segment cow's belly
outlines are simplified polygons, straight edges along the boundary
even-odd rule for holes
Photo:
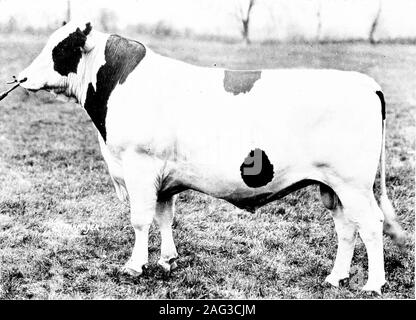
[[[169,197],[184,190],[192,189],[217,198],[223,199],[243,209],[251,211],[270,202],[281,198],[295,190],[317,181],[320,176],[311,168],[297,166],[296,164],[284,168],[276,166],[274,171],[272,180],[263,186],[259,187],[250,187],[243,180],[239,169],[227,171],[225,166],[220,168],[211,166],[206,164],[199,164],[187,162],[177,162],[169,161],[165,168],[164,179],[160,189],[160,195],[162,198]]]

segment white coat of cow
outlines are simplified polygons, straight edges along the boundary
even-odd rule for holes
[[[385,231],[399,241],[403,241],[404,234],[397,221],[385,187],[385,135],[384,102],[380,87],[373,79],[360,73],[331,70],[280,69],[257,72],[239,72],[191,65],[156,54],[140,43],[92,30],[90,24],[70,22],[54,32],[43,50],[30,66],[20,73],[19,79],[28,78],[22,86],[31,90],[47,89],[74,98],[87,110],[98,130],[101,149],[119,198],[130,202],[132,225],[135,231],[135,242],[131,257],[123,269],[129,273],[140,274],[144,265],[148,263],[148,232],[153,219],[160,227],[162,243],[159,264],[169,271],[178,257],[172,234],[175,194],[189,188],[228,201],[242,208],[253,210],[302,186],[312,183],[320,183],[323,202],[332,212],[338,239],[338,248],[333,270],[325,280],[336,287],[341,279],[348,278],[357,232],[367,247],[369,274],[364,290],[380,292],[385,280],[382,231],[384,222]],[[381,155],[381,189],[380,208],[373,194],[373,185]]]

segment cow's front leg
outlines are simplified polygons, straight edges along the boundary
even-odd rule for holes
[[[147,156],[140,155],[132,151],[124,154],[122,158],[123,168],[126,185],[130,200],[131,212],[131,222],[134,229],[135,237],[135,241],[131,257],[122,270],[136,277],[141,274],[144,266],[148,263],[148,237],[149,229],[155,215],[157,192],[157,179],[159,171],[157,164],[154,160]]]
[[[162,201],[158,201],[156,205],[156,211],[155,220],[159,227],[161,234],[161,254],[158,263],[166,272],[170,272],[172,270],[176,268],[176,260],[178,256],[176,248],[174,242],[173,237],[172,226],[174,214],[174,202],[175,200],[173,196],[172,198]]]

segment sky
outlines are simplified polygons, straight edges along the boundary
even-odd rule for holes
[[[281,40],[295,38],[315,39],[317,35],[318,20],[317,13],[321,7],[321,38],[339,39],[354,38],[366,38],[379,6],[379,0],[257,0],[257,4],[253,8],[251,33],[253,38],[260,40],[275,39]],[[155,25],[161,22],[165,25],[181,31],[189,30],[197,34],[219,35],[226,36],[240,36],[240,23],[237,17],[240,8],[247,8],[247,0],[81,0],[71,0],[73,16],[78,17],[90,18],[96,21],[102,11],[108,9],[114,11],[112,23],[121,29],[129,25],[143,24],[148,25]],[[5,23],[13,16],[20,27],[28,26],[41,27],[58,24],[65,19],[67,0],[0,0],[0,24]],[[416,37],[416,0],[382,0],[382,9],[376,36],[379,38]]]

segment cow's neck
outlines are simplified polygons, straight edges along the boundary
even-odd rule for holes
[[[88,87],[90,83],[96,89],[98,70],[106,63],[105,58],[105,51],[107,40],[110,35],[96,31],[92,31],[89,40],[93,45],[92,49],[83,55],[80,61],[77,69],[77,73],[69,73],[67,81],[68,81],[66,94],[69,96],[75,97],[83,107],[87,96]]]

